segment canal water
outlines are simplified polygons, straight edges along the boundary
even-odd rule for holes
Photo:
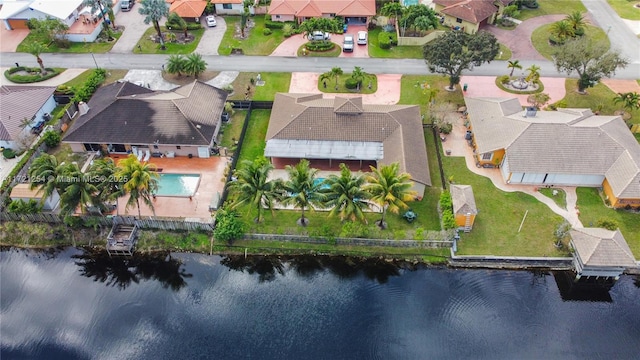
[[[589,293],[574,291],[559,283],[565,277],[552,273],[516,271],[461,270],[417,267],[410,264],[336,257],[223,257],[192,254],[167,254],[112,260],[101,251],[93,254],[78,249],[68,248],[43,252],[10,249],[0,253],[0,357],[4,359],[385,359],[640,359],[640,279],[625,275],[609,292]]]

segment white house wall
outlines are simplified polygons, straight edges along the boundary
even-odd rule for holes
[[[101,19],[99,23],[91,33],[87,34],[65,34],[65,38],[71,42],[81,43],[86,42],[94,42],[97,38],[102,30],[104,26],[102,25],[103,19]]]
[[[223,4],[215,4],[215,6],[216,14],[221,15],[240,15],[243,13],[244,9],[242,4],[231,4],[231,9],[225,9],[223,8]]]
[[[545,184],[552,185],[569,185],[590,186],[592,187],[601,186],[604,180],[604,175],[581,175],[559,174],[549,174],[545,180]]]

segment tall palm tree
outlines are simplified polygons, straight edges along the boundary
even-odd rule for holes
[[[188,29],[187,22],[175,12],[172,12],[168,15],[167,20],[167,25],[169,24],[174,25],[182,29],[183,29],[183,33],[185,38],[186,39],[188,35]]]
[[[358,82],[358,88],[359,88],[364,78],[365,74],[361,67],[357,66],[355,66],[353,71],[351,75],[352,78]]]
[[[35,41],[30,43],[27,47],[27,52],[35,57],[40,67],[40,71],[42,75],[46,74],[46,70],[44,66],[43,61],[40,57],[41,54],[46,51],[47,47],[43,44],[39,42]]]
[[[159,21],[164,17],[168,17],[169,8],[167,4],[164,0],[143,0],[140,2],[141,6],[138,10],[139,14],[145,15],[144,23],[147,24],[152,23],[157,33],[161,46],[161,50],[166,50],[166,48],[160,26]]]
[[[296,208],[300,208],[302,212],[301,217],[298,221],[300,225],[305,226],[308,224],[308,219],[305,218],[305,208],[309,208],[313,211],[313,206],[322,206],[324,197],[321,192],[322,182],[317,181],[318,170],[310,167],[309,160],[303,159],[295,166],[287,165],[285,168],[288,174],[288,180],[283,185],[284,192],[282,199],[283,205],[292,205]]]
[[[569,22],[565,20],[561,20],[553,23],[549,31],[554,35],[561,41],[563,41],[575,35],[575,32],[572,26]]]
[[[325,180],[325,184],[328,188],[323,191],[325,198],[325,206],[331,208],[329,216],[339,215],[342,221],[348,219],[352,221],[358,220],[366,223],[366,219],[364,215],[364,210],[369,207],[367,201],[369,194],[363,188],[365,181],[364,175],[360,174],[353,174],[345,164],[341,162],[340,167],[340,175],[331,175]]]
[[[519,60],[509,60],[508,63],[507,67],[511,69],[509,76],[513,76],[513,73],[515,69],[521,69],[523,68],[521,64],[520,65]]]
[[[53,194],[54,190],[58,190],[61,186],[60,182],[62,173],[62,169],[55,156],[44,153],[35,159],[30,166],[28,172],[31,189],[39,188],[43,193],[43,198],[47,198]]]
[[[183,74],[180,73],[185,70],[186,58],[182,55],[178,54],[171,54],[167,60],[166,71],[171,74],[177,73],[179,77]]]
[[[117,179],[121,179],[124,191],[129,194],[126,207],[127,209],[134,204],[138,207],[138,214],[141,218],[140,199],[152,210],[155,217],[155,210],[152,199],[153,194],[158,190],[158,174],[155,170],[155,165],[148,163],[143,163],[138,160],[135,155],[131,154],[126,158],[118,161],[118,170],[115,175]]]
[[[84,0],[82,5],[90,7],[92,14],[99,12],[103,15],[109,14],[110,18],[112,18],[113,11],[112,6],[113,8],[113,2],[110,0]],[[106,21],[102,22],[105,33],[110,34]],[[110,20],[111,21],[114,19]]]
[[[326,88],[326,80],[330,80],[333,77],[331,72],[325,72],[320,75],[319,80],[321,82],[324,84],[324,88]]]
[[[331,76],[335,79],[335,87],[337,90],[338,86],[338,80],[339,76],[343,74],[343,70],[339,67],[333,67],[330,72]]]
[[[624,108],[632,111],[640,109],[640,94],[636,92],[628,92],[626,93],[618,93],[616,97],[615,96],[613,100],[615,104],[621,103]]]
[[[589,21],[585,18],[583,13],[579,11],[575,11],[565,17],[564,21],[565,21],[570,25],[574,32],[575,33],[580,29],[584,28],[588,23],[589,25]]]
[[[193,53],[188,55],[187,55],[186,59],[184,63],[184,71],[189,74],[194,76],[195,79],[197,79],[199,75],[206,70],[207,63],[203,60],[201,55],[198,53]]]
[[[264,209],[273,210],[274,203],[280,197],[282,184],[277,180],[268,180],[269,174],[275,167],[265,159],[263,158],[255,161],[243,160],[240,166],[235,172],[236,181],[229,183],[229,189],[234,192],[236,198],[232,201],[231,208],[236,209],[244,204],[249,205],[249,212],[253,206],[257,211],[257,218],[254,220],[258,223],[262,221]]]
[[[102,209],[105,208],[104,204],[115,199],[116,203],[116,211],[118,198],[125,195],[124,186],[124,182],[119,180],[116,176],[118,169],[114,161],[110,158],[101,159],[95,160],[89,169],[88,174],[93,183],[98,191],[97,198]]]
[[[533,64],[525,70],[529,73],[528,74],[526,80],[526,81],[530,82],[534,82],[540,79],[540,67],[534,64]]]
[[[411,190],[412,184],[409,173],[399,173],[399,163],[393,163],[389,165],[384,165],[377,168],[371,166],[371,173],[366,176],[367,183],[364,189],[371,194],[370,200],[382,208],[382,217],[378,224],[382,229],[386,228],[385,217],[387,210],[397,214],[400,209],[408,208],[406,202],[411,201],[417,196],[416,191]]]
[[[79,206],[82,213],[85,213],[88,207],[96,205],[100,202],[97,197],[98,193],[98,190],[94,184],[92,184],[89,177],[83,174],[77,164],[73,163],[63,165],[62,175],[66,182],[60,195],[61,208],[61,212],[68,215],[74,213]]]
[[[398,17],[401,17],[405,8],[398,2],[386,2],[380,9],[380,15],[390,18],[390,23],[395,25],[397,21]]]

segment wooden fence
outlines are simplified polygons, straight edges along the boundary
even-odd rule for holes
[[[439,30],[431,32],[426,35],[422,37],[404,37],[398,36],[398,46],[421,46],[443,35],[446,32]]]

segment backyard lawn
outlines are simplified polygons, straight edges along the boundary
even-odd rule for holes
[[[272,33],[269,35],[264,35],[263,31],[265,29],[263,16],[256,16],[251,18],[251,21],[255,22],[255,26],[251,29],[248,37],[244,40],[240,40],[234,37],[236,32],[236,27],[240,25],[240,16],[226,16],[225,21],[227,25],[227,29],[224,35],[221,43],[218,49],[219,55],[230,55],[233,48],[242,49],[243,55],[270,55],[285,38],[281,29],[271,29]]]
[[[221,130],[222,135],[220,141],[219,146],[229,148],[232,152],[235,151],[235,142],[239,140],[247,111],[235,110],[234,114],[231,116],[231,120],[223,124]]]
[[[403,58],[418,59],[423,59],[423,53],[422,46],[394,46],[389,49],[382,49],[379,47],[378,34],[383,31],[381,28],[376,28],[372,30],[369,30],[368,47],[369,56],[376,58],[394,58],[399,59]]]
[[[48,45],[45,52],[50,53],[105,53],[110,51],[122,34],[123,33],[114,33],[113,35],[116,40],[109,42],[90,42],[86,43],[82,42],[71,42],[69,48],[60,48],[54,42]],[[46,42],[32,33],[29,34],[18,46],[15,52],[27,52],[28,44],[34,41]]]
[[[608,4],[613,8],[620,17],[624,19],[635,20],[640,20],[640,8],[633,6],[639,4],[640,4],[640,1],[631,0],[607,0]]]
[[[258,73],[246,72],[241,72],[231,85],[234,87],[234,93],[229,98],[229,100],[245,100],[245,94],[247,87],[251,87],[250,99],[261,101],[273,101],[276,92],[288,92],[291,79],[291,73],[276,73],[268,72],[260,73],[261,78],[264,82],[264,86],[256,86],[255,83]],[[252,78],[255,82],[252,84]]]
[[[533,31],[531,38],[533,45],[540,54],[549,60],[552,60],[552,56],[555,51],[556,47],[549,43],[550,30],[554,23],[551,23],[540,27]],[[605,32],[601,28],[589,25],[586,27],[584,36],[595,42],[605,44],[608,50],[610,47],[610,42]]]
[[[594,188],[577,188],[578,199],[577,203],[580,211],[580,219],[584,227],[596,226],[599,220],[612,220],[616,222],[630,247],[636,259],[640,259],[640,213],[634,213],[627,211],[611,209],[605,206],[598,189]]]
[[[581,1],[573,1],[543,0],[538,0],[539,8],[537,9],[531,9],[523,8],[520,12],[518,19],[523,20],[539,16],[554,14],[569,14],[575,11],[586,12],[586,8]]]
[[[615,111],[622,110],[621,104],[616,104],[612,101],[617,94],[615,93],[605,85],[600,83],[593,87],[587,89],[587,94],[584,95],[577,93],[577,79],[566,79],[566,94],[562,101],[564,101],[569,108],[589,108],[593,111],[600,109],[600,114],[605,115],[613,115]],[[640,111],[634,111],[629,122],[636,124],[640,124]]]
[[[186,44],[182,44],[169,42],[165,42],[166,50],[161,50],[160,44],[151,40],[151,36],[155,35],[156,31],[153,26],[147,29],[144,34],[143,34],[134,48],[133,53],[158,54],[190,54],[194,52],[197,47],[200,40],[204,33],[205,29],[203,28],[196,30],[190,30],[187,32],[195,37],[193,41]],[[182,34],[182,31],[169,31],[166,27],[162,26],[160,30],[164,33],[172,32],[178,36]],[[140,45],[141,51],[137,50]]]
[[[414,104],[420,106],[422,115],[428,112],[427,100],[421,87],[426,83],[432,88],[437,90],[436,100],[436,104],[441,103],[449,103],[454,104],[456,108],[464,105],[464,100],[459,85],[455,91],[451,92],[445,90],[449,83],[448,78],[440,75],[403,75],[401,81],[401,94],[399,104]]]

